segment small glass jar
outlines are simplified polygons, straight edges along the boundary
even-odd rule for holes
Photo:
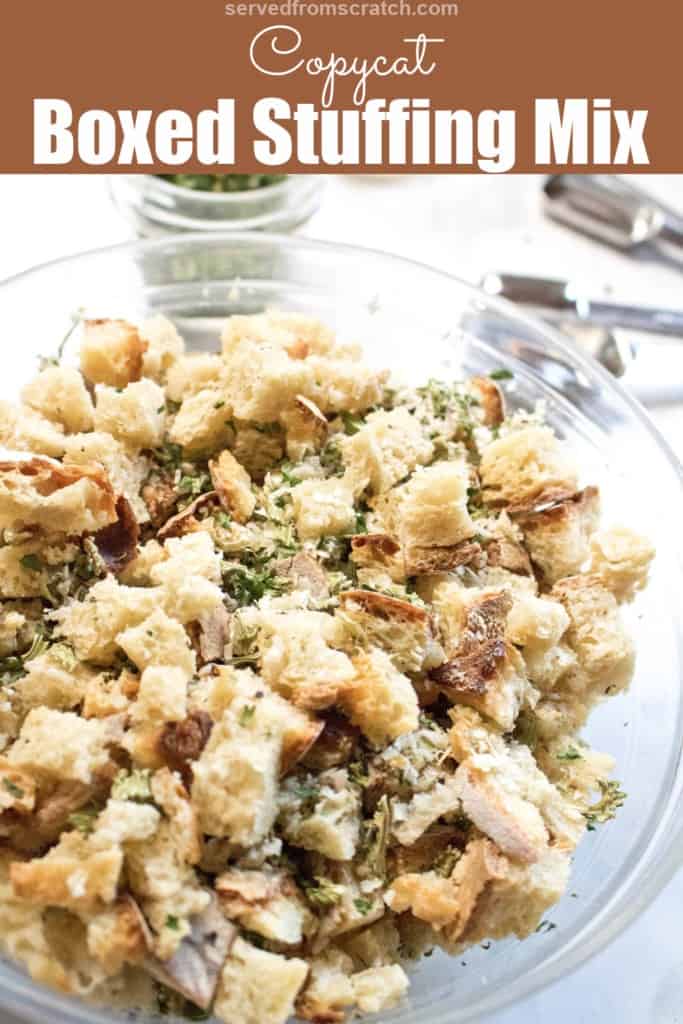
[[[112,175],[110,179],[110,193],[115,204],[142,237],[157,237],[180,232],[272,231],[287,232],[307,221],[318,208],[324,183],[324,177],[311,175],[288,175],[282,181],[243,191],[213,192],[180,186],[157,175]]]

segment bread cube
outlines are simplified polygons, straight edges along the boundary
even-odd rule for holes
[[[184,355],[177,359],[168,372],[166,382],[166,394],[169,399],[176,402],[183,402],[186,398],[203,390],[214,388],[219,391],[225,367],[222,357],[209,353],[201,352]]]
[[[292,488],[291,495],[297,529],[301,540],[317,539],[321,537],[347,533],[353,530],[356,520],[352,489],[345,478],[333,478],[326,480],[313,479],[304,481]]]
[[[291,777],[285,780],[279,795],[280,815],[279,821],[284,837],[293,845],[320,853],[332,860],[347,861],[353,858],[360,836],[361,812],[360,796],[357,789],[351,785],[345,768],[321,773],[318,777],[308,776],[302,779]]]
[[[584,674],[587,688],[596,695],[617,692],[627,687],[633,675],[635,656],[633,643],[623,624],[616,599],[603,585],[600,577],[593,575],[579,575],[560,580],[552,589],[551,596],[562,603],[569,617],[570,624],[564,638],[578,658],[580,670]],[[575,682],[576,689],[580,689],[580,679]]]
[[[156,608],[147,618],[118,634],[116,642],[143,673],[151,666],[175,666],[182,671],[186,680],[192,676],[196,669],[196,657],[190,646],[189,639],[185,630],[181,624],[167,616],[163,610]],[[150,678],[150,686],[154,684]],[[154,681],[158,682],[155,674]]]
[[[241,938],[237,938],[224,965],[219,988],[214,1007],[215,1014],[227,1024],[233,1024],[238,1021],[242,1024],[285,1024],[293,1013],[295,1000],[306,979],[309,968],[306,960],[291,958],[259,949]]]
[[[380,410],[369,415],[365,423],[357,433],[341,442],[345,466],[354,483],[355,493],[360,493],[367,487],[371,493],[378,494],[388,490],[411,473],[417,466],[427,464],[433,455],[433,444],[424,434],[419,420],[405,407],[400,406],[390,411]]]
[[[193,765],[194,779],[192,789],[192,799],[198,814],[202,830],[209,835],[229,838],[235,843],[247,847],[263,840],[271,829],[277,815],[276,795],[283,740],[281,711],[265,696],[251,701],[239,700],[230,705],[212,731],[211,736],[200,758]]]
[[[605,587],[612,592],[618,601],[629,600],[646,585],[650,565],[655,555],[655,549],[647,539],[631,530],[623,527],[613,527],[594,534],[591,539],[591,556],[590,573],[598,576]]]
[[[142,375],[161,383],[165,381],[170,371],[184,354],[185,346],[182,338],[177,331],[173,323],[161,314],[156,314],[143,322],[139,328],[139,332],[144,348],[142,360]]]
[[[232,434],[231,408],[222,391],[212,387],[207,387],[185,398],[172,423],[169,432],[170,441],[179,445],[189,454],[208,453],[223,447],[230,441]]]
[[[552,492],[548,492],[548,501],[544,502],[544,493],[535,500],[538,507],[516,513],[516,520],[523,530],[525,544],[533,562],[541,571],[546,582],[551,584],[557,580],[579,572],[588,558],[590,537],[598,525],[599,517],[599,495],[596,488],[590,487],[575,493],[561,493],[555,498]]]
[[[58,609],[55,615],[58,633],[71,643],[79,659],[106,665],[111,663],[116,653],[116,638],[131,626],[137,625],[157,608],[160,602],[160,591],[155,588],[122,587],[112,576],[94,583],[84,601],[77,601]]]
[[[56,366],[47,368],[22,389],[22,401],[47,419],[60,425],[69,434],[91,430],[93,426],[93,404],[80,373],[75,368]]]
[[[149,513],[146,505],[141,496],[141,489],[150,471],[150,462],[146,457],[128,450],[123,444],[107,433],[98,431],[69,435],[64,442],[64,465],[77,465],[100,464],[107,474],[116,495],[123,495],[129,502],[139,524],[149,521]]]
[[[42,707],[31,709],[24,722],[18,738],[6,756],[11,764],[35,773],[40,777],[89,783],[97,773],[105,767],[109,760],[107,745],[109,741],[106,723],[96,720],[86,720],[71,712],[64,712]]]
[[[86,379],[92,384],[102,384],[117,388],[122,388],[141,377],[145,344],[134,326],[123,320],[100,320],[84,320],[80,359],[81,371]]]
[[[0,463],[0,528],[37,527],[47,533],[63,533],[77,535],[96,531],[114,522],[117,518],[113,488],[105,473],[97,466],[64,466],[38,457],[25,461]]]
[[[344,686],[340,696],[340,704],[354,725],[358,726],[371,743],[377,746],[386,745],[400,736],[417,728],[419,717],[419,707],[416,693],[409,679],[396,669],[389,656],[382,650],[374,648],[365,653],[357,655],[352,659],[356,675]]]
[[[65,450],[65,437],[62,425],[51,421],[27,406],[18,406],[10,402],[0,400],[0,445],[14,451],[26,451],[34,454],[60,458]]]
[[[318,711],[333,704],[339,695],[354,676],[354,668],[348,656],[329,645],[335,623],[324,613],[305,611],[295,611],[284,614],[272,614],[267,617],[260,641],[261,651],[261,669],[264,680],[279,693],[298,707]]]
[[[527,501],[534,498],[546,489],[555,488],[575,491],[577,484],[577,472],[568,453],[549,427],[532,425],[511,431],[492,441],[483,449],[479,470],[484,498],[488,502],[514,503]]]
[[[134,449],[153,448],[160,446],[163,441],[166,419],[164,390],[152,380],[145,379],[130,384],[119,390],[100,384],[96,389],[95,426],[97,430],[109,433],[118,440]]]
[[[251,487],[251,480],[248,473],[229,450],[225,449],[213,460],[208,463],[214,488],[218,494],[222,505],[238,523],[245,523],[251,518],[256,504],[256,500]]]

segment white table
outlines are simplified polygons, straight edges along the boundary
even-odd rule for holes
[[[539,210],[539,177],[429,176],[331,178],[320,210],[302,231],[311,236],[385,249],[443,268],[475,283],[487,270],[504,270],[570,277],[584,281],[592,292],[665,305],[683,305],[683,277],[676,271],[640,265],[545,221]],[[683,905],[683,872],[679,874],[644,916],[608,949],[569,978],[495,1018],[496,1024],[590,1024],[683,1024],[683,949],[679,908]],[[133,233],[108,200],[105,177],[75,176],[3,176],[0,194],[0,279],[59,256],[130,239]],[[683,357],[679,362],[668,348],[643,358],[643,385],[653,417],[683,459]],[[644,178],[646,184],[683,209],[683,176]],[[657,363],[667,364],[668,392],[655,394]],[[4,1017],[0,1024],[14,1024]]]

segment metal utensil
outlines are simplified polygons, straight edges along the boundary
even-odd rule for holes
[[[573,282],[505,273],[487,273],[482,280],[481,286],[488,294],[502,297],[531,308],[544,319],[559,323],[568,322],[612,329],[621,328],[683,339],[683,310],[668,309],[590,299],[582,294],[580,290]]]
[[[683,267],[683,217],[674,210],[656,199],[644,190],[629,183],[617,176],[560,174],[551,176],[546,180],[543,191],[545,212],[552,218],[585,234],[635,255],[662,257]]]

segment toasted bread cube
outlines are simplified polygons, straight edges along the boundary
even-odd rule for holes
[[[351,646],[378,647],[387,652],[399,672],[420,672],[427,663],[438,663],[443,660],[443,651],[435,643],[429,614],[424,608],[414,603],[372,591],[355,589],[342,592],[336,618],[347,634],[347,644]]]
[[[91,676],[86,684],[81,713],[84,718],[104,718],[129,711],[131,702],[137,691],[138,683],[138,677],[124,670],[118,677],[112,678],[108,673],[101,673]]]
[[[270,830],[277,815],[276,793],[284,733],[281,710],[265,695],[252,701],[238,699],[224,712],[221,720],[214,725],[210,738],[199,759],[193,766],[194,777],[192,797],[203,831],[210,835],[222,837],[227,836],[234,842],[246,847],[262,841]]]
[[[190,454],[212,452],[225,446],[230,441],[233,431],[231,417],[231,407],[222,391],[214,387],[207,387],[185,398],[169,429],[169,437],[172,442],[178,444]]]
[[[635,658],[633,643],[623,624],[615,597],[603,585],[599,576],[578,576],[566,578],[555,584],[550,596],[562,602],[571,622],[564,638],[578,658],[580,668],[587,678],[588,687],[594,692],[611,693],[622,690],[629,685],[634,670]]]
[[[170,538],[165,542],[163,552],[168,557],[156,559],[154,552],[149,572],[150,581],[162,588],[163,607],[169,615],[184,623],[198,620],[223,608],[223,596],[218,584],[221,578],[221,555],[215,548],[211,536],[205,531],[199,531],[177,538]]]
[[[106,766],[109,761],[107,723],[96,720],[86,720],[71,712],[66,712],[40,707],[31,710],[24,721],[18,738],[8,752],[7,759],[11,764],[38,774],[42,777],[89,783],[96,774]]]
[[[350,560],[360,569],[372,569],[386,572],[394,582],[401,582],[405,581],[406,571],[403,556],[399,544],[386,534],[379,533],[369,534],[358,534],[352,537]]]
[[[313,387],[313,372],[306,360],[290,358],[285,350],[267,341],[261,342],[245,341],[226,354],[226,396],[237,418],[265,424],[278,421],[281,413],[290,407],[296,395],[302,394],[310,398]]]
[[[64,442],[64,465],[100,464],[106,473],[116,494],[124,496],[129,502],[138,522],[142,524],[149,520],[149,512],[140,492],[149,473],[150,463],[146,457],[128,451],[123,444],[106,432],[90,432],[70,435]]]
[[[96,910],[115,900],[124,857],[120,848],[98,848],[76,832],[62,834],[59,844],[51,849],[44,857],[23,863],[18,862],[11,865],[10,874],[14,895],[38,905],[60,907],[70,910],[84,912]]]
[[[599,494],[596,488],[590,487],[576,493],[562,495],[559,499],[540,511],[524,512],[516,518],[524,533],[525,544],[533,562],[541,571],[546,582],[552,583],[559,579],[579,572],[589,556],[589,538],[599,523]],[[542,493],[537,500],[540,504],[543,500]]]
[[[137,699],[131,710],[131,720],[135,723],[147,723],[147,724],[182,721],[187,715],[187,677],[185,671],[177,665],[165,664],[161,666],[150,665],[142,672]]]
[[[547,847],[548,837],[542,818],[537,808],[514,793],[507,793],[466,760],[459,767],[456,774],[463,810],[483,833],[491,838],[509,856],[527,863],[532,863],[539,859]]]
[[[309,966],[305,960],[290,958],[258,949],[241,938],[237,938],[223,968],[220,985],[213,1010],[219,1018],[229,1024],[238,1021],[242,1024],[285,1024],[293,1013],[295,1000],[307,977]]]
[[[449,547],[472,536],[475,530],[467,508],[467,497],[469,482],[469,472],[465,459],[437,463],[427,468],[419,467],[407,483],[399,486],[389,493],[389,532],[394,534],[404,548],[417,547]]]
[[[320,954],[312,959],[309,978],[305,988],[301,994],[296,1008],[297,1016],[305,1020],[316,1021],[335,1021],[344,1019],[344,1010],[354,1005],[355,999],[351,977],[354,965],[350,956],[335,947],[329,946]]]
[[[353,975],[351,979],[354,996],[358,1009],[361,1013],[377,1013],[395,1007],[407,992],[409,985],[409,980],[399,964],[390,965],[371,968]]]
[[[33,454],[59,458],[63,455],[66,441],[63,426],[51,421],[28,407],[18,406],[6,401],[0,401],[0,446],[15,451],[27,451]]]
[[[96,675],[91,669],[77,662],[68,649],[62,646],[50,650],[45,654],[33,658],[28,662],[26,674],[17,682],[17,691],[21,697],[22,705],[27,708],[43,706],[61,710],[69,710],[80,704],[83,700],[90,681]],[[60,652],[65,655],[64,660],[60,660]]]
[[[418,874],[410,873],[398,877],[391,886],[387,900],[391,908],[397,913],[404,913],[407,909],[417,918],[428,923],[451,944],[457,942],[476,908],[477,902],[490,883],[505,876],[509,863],[489,840],[476,839],[469,842],[463,855],[458,861],[449,877],[441,877],[433,871]]]
[[[85,320],[83,324],[83,336],[80,354],[81,371],[86,379],[92,384],[103,384],[116,388],[120,388],[140,379],[142,369],[145,344],[134,326],[124,320]]]
[[[107,976],[113,977],[119,973],[126,964],[139,964],[145,956],[147,948],[143,919],[133,900],[125,897],[115,903],[111,909],[99,913],[87,923],[87,944],[89,952],[103,968]]]
[[[311,913],[291,876],[282,871],[230,868],[216,878],[215,887],[224,913],[232,920],[237,920],[242,927],[267,939],[287,945],[296,945],[304,939],[304,927],[310,923]]]
[[[186,631],[180,623],[168,617],[164,611],[158,608],[141,622],[121,632],[117,637],[117,643],[142,672],[151,666],[175,666],[184,673],[185,679],[189,679],[196,671],[196,657],[190,646]]]
[[[177,331],[173,323],[161,314],[157,314],[144,321],[139,328],[139,332],[144,348],[142,363],[142,375],[152,379],[159,383],[163,383],[171,369],[183,355],[185,350],[184,341]]]
[[[296,313],[270,311],[266,313],[248,316],[234,315],[226,320],[222,333],[223,354],[228,357],[240,347],[266,342],[284,351],[294,359],[305,359],[312,354],[322,355],[331,351],[335,346],[334,333],[326,326],[315,318]]]
[[[312,379],[307,394],[323,412],[328,414],[346,411],[353,413],[362,412],[382,402],[384,386],[390,374],[386,370],[376,371],[359,361],[343,358],[335,358],[313,355],[305,361]]]
[[[321,537],[346,533],[351,531],[355,525],[356,515],[353,503],[353,493],[347,480],[343,478],[332,478],[327,480],[307,480],[295,486],[291,491],[291,495],[297,529],[301,540],[317,539]]]
[[[107,432],[125,444],[137,449],[158,447],[163,441],[166,418],[165,403],[165,396],[162,388],[152,380],[145,379],[129,384],[120,391],[100,384],[96,389],[95,427],[99,431]]]
[[[59,609],[55,616],[59,634],[71,643],[79,659],[106,665],[111,663],[116,653],[116,638],[128,628],[138,624],[155,610],[161,601],[159,589],[120,586],[115,579],[108,577],[96,583],[90,590],[85,600],[74,602]]]
[[[576,490],[577,480],[576,470],[568,454],[549,427],[541,426],[527,426],[504,435],[494,440],[483,449],[479,471],[485,500],[491,502],[513,503],[526,501],[534,498],[543,491],[552,488]]]
[[[105,473],[97,466],[65,466],[36,457],[26,461],[0,463],[0,528],[15,527],[38,527],[45,532],[75,534],[94,532],[114,522],[117,518],[113,489]]]
[[[160,811],[151,804],[144,804],[125,799],[118,799],[110,797],[104,809],[97,817],[93,834],[98,846],[105,845],[117,846],[127,843],[141,843],[151,839],[156,833],[162,819]]]
[[[454,776],[447,776],[443,782],[438,782],[431,789],[416,793],[410,800],[401,814],[395,813],[396,822],[393,833],[402,845],[410,846],[417,841],[432,824],[445,814],[454,813],[460,809],[460,788]]]
[[[74,368],[57,366],[45,368],[35,379],[25,386],[22,392],[22,401],[47,419],[61,425],[67,433],[71,434],[92,429],[94,411],[92,401],[80,373]]]
[[[334,621],[322,612],[295,611],[284,614],[268,615],[261,641],[261,669],[264,680],[283,696],[299,707],[314,710],[325,708],[334,703],[339,694],[354,676],[354,668],[347,655],[333,648],[327,640],[333,639]]]
[[[461,939],[467,945],[488,939],[502,938],[512,933],[522,939],[533,933],[548,909],[558,901],[566,889],[571,865],[568,853],[560,849],[550,847],[536,863],[528,865],[508,861],[504,877],[494,879],[482,892]]]
[[[631,530],[623,527],[613,527],[594,534],[591,539],[591,558],[590,573],[598,576],[605,587],[612,592],[618,601],[629,600],[646,585],[650,565],[655,555],[655,549],[647,539]]]
[[[284,455],[285,443],[284,433],[269,430],[265,432],[257,427],[238,422],[235,427],[233,454],[255,482],[262,483],[267,473],[274,468]]]
[[[219,388],[223,376],[225,365],[221,357],[210,353],[200,352],[181,356],[169,369],[166,381],[166,393],[168,398],[175,402],[181,402],[189,396],[208,388]]]
[[[551,648],[559,643],[569,624],[569,617],[560,602],[544,597],[538,597],[528,591],[524,593],[519,588],[513,597],[512,606],[508,614],[506,628],[507,635],[514,644],[523,647],[540,645]]]
[[[484,742],[485,750],[473,751],[462,759],[456,773],[464,811],[484,834],[490,836],[503,852],[514,859],[532,863],[541,857],[550,835],[555,846],[570,850],[576,846],[585,830],[585,820],[579,809],[552,784],[539,768],[527,746],[515,743],[506,744],[498,734],[484,733],[483,741],[476,739],[479,731],[475,726],[473,734],[476,743]]]
[[[256,504],[256,500],[251,487],[251,480],[248,473],[229,450],[225,449],[213,460],[209,464],[212,482],[223,506],[238,523],[245,523],[250,519]]]
[[[382,650],[374,648],[353,658],[355,677],[344,686],[340,698],[341,705],[353,723],[358,726],[371,743],[377,746],[386,745],[400,736],[417,728],[419,717],[419,707],[416,693],[409,679],[395,668],[389,656]]]
[[[388,412],[381,410],[370,414],[359,431],[342,442],[343,459],[350,477],[354,480],[356,493],[360,493],[367,487],[374,495],[388,490],[411,473],[417,466],[427,464],[433,455],[433,444],[425,436],[419,420],[405,407],[398,407]]]
[[[285,838],[293,845],[321,853],[332,860],[345,861],[352,859],[360,837],[361,811],[360,797],[357,789],[350,784],[346,770],[338,769],[325,772],[316,777],[308,777],[303,781],[293,778],[285,781],[279,794],[280,812],[280,824]],[[312,808],[307,805],[310,801],[314,802]]]
[[[214,583],[221,583],[222,554],[217,550],[211,536],[205,531],[199,531],[177,538],[170,538],[165,541],[163,549],[167,557],[164,559],[153,557],[154,564],[150,569],[149,575],[152,582],[166,587],[179,585],[183,576],[200,576]]]

